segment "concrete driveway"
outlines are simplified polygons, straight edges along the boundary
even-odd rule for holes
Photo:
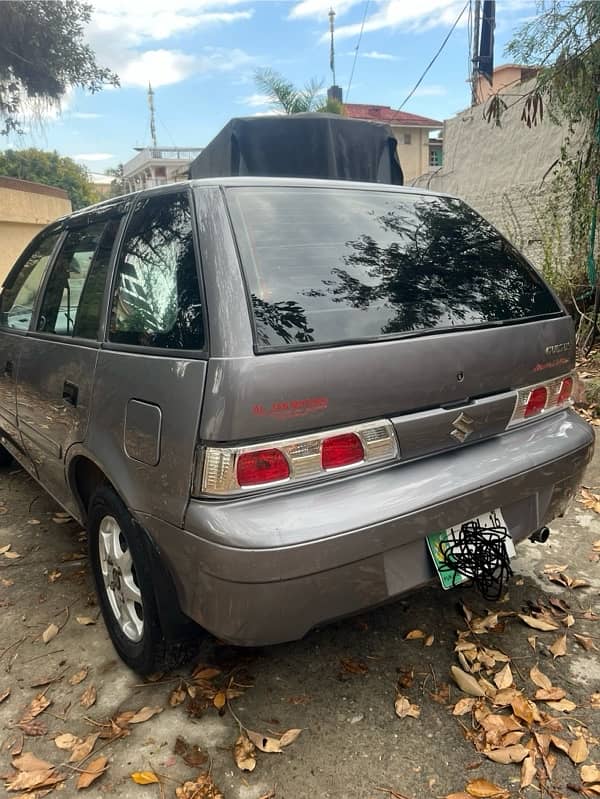
[[[575,797],[582,788],[581,767],[600,763],[600,688],[599,557],[592,545],[600,539],[600,514],[577,501],[565,518],[554,523],[548,545],[522,544],[507,594],[497,603],[486,603],[471,587],[442,592],[435,585],[384,608],[313,632],[301,642],[259,650],[238,650],[205,637],[192,664],[177,675],[160,675],[155,683],[145,683],[118,661],[99,617],[85,560],[85,536],[76,524],[56,515],[59,509],[24,472],[14,467],[0,476],[0,551],[11,545],[0,557],[0,699],[1,736],[0,770],[9,787],[32,784],[32,797],[41,777],[27,779],[27,774],[46,768],[49,782],[60,779],[55,796],[171,797],[181,784],[208,770],[211,777],[179,791],[182,798],[279,799],[400,797],[491,796],[488,780],[504,791],[496,796]],[[465,715],[455,716],[451,711],[464,694],[450,677],[450,666],[460,665],[455,648],[458,631],[469,631],[462,603],[472,612],[472,632],[460,638],[476,646],[462,663],[493,686],[514,680],[512,715],[518,725],[501,743],[526,745],[535,773],[532,787],[519,789],[523,764],[498,764],[479,750],[491,748],[480,723],[488,712],[508,716],[511,711],[474,698]],[[303,730],[282,752],[255,752],[256,768],[245,773],[236,767],[231,750],[240,732],[240,726],[278,740],[287,729]],[[538,689],[529,675],[535,664],[563,699],[576,705],[568,713],[536,700],[537,721],[525,720],[514,695],[532,699]],[[590,584],[572,589],[549,579],[546,566],[565,567],[556,571]],[[588,471],[585,484],[600,494],[600,457],[598,453]],[[96,768],[103,772],[90,786],[77,792],[76,783]],[[160,782],[139,786],[129,775],[150,771]],[[546,622],[552,629],[543,631],[527,626],[515,613]],[[489,610],[500,615],[482,621]],[[393,708],[399,691],[399,713]]]

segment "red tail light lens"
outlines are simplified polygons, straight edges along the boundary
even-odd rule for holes
[[[322,444],[321,458],[322,462],[322,467],[327,470],[359,463],[364,460],[364,451],[362,443],[358,435],[352,433],[348,433],[325,439]]]
[[[548,396],[547,388],[543,386],[538,387],[533,389],[530,394],[524,412],[524,418],[527,418],[542,412],[544,410]]]
[[[566,377],[563,381],[558,395],[557,402],[558,405],[565,403],[569,400],[572,394],[573,390],[573,377]]]
[[[237,461],[236,473],[238,484],[243,487],[264,484],[284,480],[290,476],[290,470],[288,462],[282,452],[277,449],[266,449],[240,454]]]

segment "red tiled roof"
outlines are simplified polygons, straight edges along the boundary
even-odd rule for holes
[[[443,122],[441,121],[402,111],[396,111],[389,106],[349,103],[345,103],[344,106],[347,117],[352,118],[384,122],[417,127],[425,127],[434,129],[443,127]]]

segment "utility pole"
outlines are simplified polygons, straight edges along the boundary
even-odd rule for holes
[[[481,8],[481,0],[474,0],[473,28],[472,47],[471,59],[472,65],[471,77],[472,91],[472,105],[476,105],[479,100],[478,94],[479,56],[480,30]]]
[[[154,148],[157,148],[156,128],[155,121],[154,93],[150,82],[149,81],[148,88],[148,102],[150,113],[150,131],[152,144]]]

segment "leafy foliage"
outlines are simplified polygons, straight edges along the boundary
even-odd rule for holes
[[[68,194],[74,209],[79,209],[98,201],[99,197],[96,191],[88,179],[88,174],[85,168],[70,158],[60,156],[56,151],[50,152],[31,148],[22,150],[14,150],[10,149],[0,153],[0,175],[27,180],[64,189]]]
[[[126,189],[124,181],[123,165],[121,162],[117,167],[106,169],[105,174],[114,177],[110,184],[109,197],[117,197],[126,193]]]
[[[588,252],[591,225],[598,199],[600,165],[600,3],[577,0],[571,3],[564,0],[542,0],[538,5],[538,14],[519,29],[507,47],[507,52],[516,62],[538,66],[538,70],[533,87],[522,96],[523,106],[522,120],[529,128],[542,122],[544,109],[552,121],[563,125],[567,132],[560,159],[554,166],[552,207],[553,213],[564,205],[568,206],[568,240],[570,255],[565,276],[561,274],[561,281],[568,289],[562,296],[580,316],[579,341],[586,339],[589,320],[583,309],[593,294],[588,283],[595,282],[594,263]],[[588,276],[584,275],[586,259],[588,263]],[[504,106],[495,119],[497,125]]]
[[[322,112],[343,114],[343,105],[335,100],[323,98],[323,82],[312,78],[305,84],[304,88],[299,88],[279,73],[269,68],[256,71],[255,76],[255,82],[258,88],[267,95],[272,106],[286,114],[292,114],[312,112]]]
[[[107,84],[118,85],[118,77],[109,70],[97,65],[93,51],[84,39],[84,29],[91,17],[91,6],[78,0],[5,0],[0,7],[0,124],[0,134],[21,130],[20,121],[26,102],[39,112],[49,105],[58,105],[68,88],[78,86],[94,93]]]

